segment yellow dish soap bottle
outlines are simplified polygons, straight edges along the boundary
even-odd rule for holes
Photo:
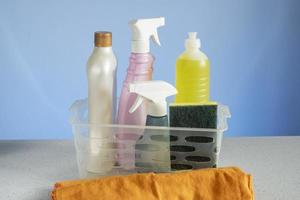
[[[209,104],[210,78],[210,66],[209,61],[207,57],[204,53],[200,51],[200,39],[197,38],[197,32],[190,32],[189,37],[185,42],[185,46],[186,50],[177,58],[176,65],[176,86],[178,93],[175,98],[175,103]]]

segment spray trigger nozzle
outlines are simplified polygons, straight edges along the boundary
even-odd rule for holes
[[[167,105],[166,98],[173,95],[177,94],[177,91],[175,87],[168,83],[163,81],[138,81],[140,82],[131,83],[129,86],[129,92],[132,93],[136,93],[137,97],[135,101],[131,107],[128,113],[132,113],[144,102],[142,101],[147,100],[148,105],[147,108],[147,114],[151,115],[152,116],[165,116],[167,113]]]
[[[152,35],[151,34],[151,38],[157,45],[161,46],[157,31],[154,31]]]
[[[132,31],[132,52],[137,53],[148,53],[150,48],[149,42],[150,38],[155,43],[160,46],[160,42],[157,30],[160,27],[165,25],[165,20],[162,16],[158,18],[142,19],[138,19],[130,21],[129,25]]]

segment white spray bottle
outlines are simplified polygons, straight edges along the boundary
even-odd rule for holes
[[[170,167],[169,132],[167,129],[155,129],[145,128],[144,135],[139,138],[135,146],[135,166],[137,169],[137,171],[144,172],[150,171],[159,172],[166,172],[170,171]],[[129,91],[138,95],[136,100],[129,111],[131,113],[135,112],[144,101],[147,103],[147,111],[146,126],[168,126],[167,105],[166,98],[173,95],[177,94],[177,90],[170,84],[166,82],[162,81],[145,81],[141,82],[136,82],[129,85]],[[152,136],[159,136],[160,140],[152,140]]]
[[[147,108],[146,126],[168,126],[167,109],[167,105],[166,98],[173,95],[177,94],[177,89],[168,83],[163,81],[139,81],[129,85],[129,93],[136,93],[137,97],[135,101],[131,107],[129,113],[135,112],[142,104],[145,100],[148,103]]]

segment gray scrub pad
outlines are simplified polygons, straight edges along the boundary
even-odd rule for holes
[[[169,108],[170,126],[173,127],[177,127],[198,128],[210,128],[214,129],[217,128],[217,111],[218,105],[215,103],[206,105],[194,104],[171,104]]]

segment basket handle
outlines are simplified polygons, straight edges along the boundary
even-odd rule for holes
[[[87,100],[88,99],[79,99],[81,100],[77,100],[70,106],[69,111],[71,116],[70,116],[69,120],[71,124],[78,123],[82,122],[83,120],[82,119],[84,115],[87,110],[88,105]]]

